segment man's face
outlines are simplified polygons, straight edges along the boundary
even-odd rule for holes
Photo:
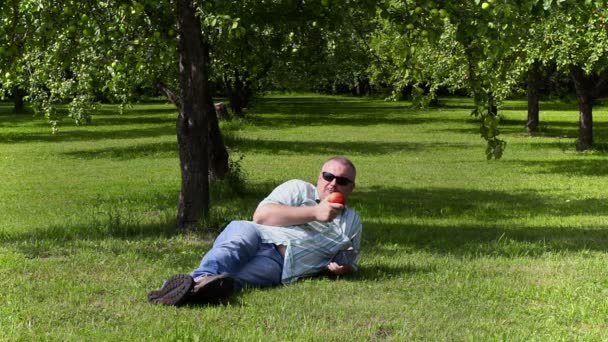
[[[318,177],[317,184],[317,190],[321,200],[324,200],[330,193],[338,191],[342,193],[346,198],[354,191],[355,172],[347,165],[331,160],[324,164]],[[330,180],[326,180],[329,178],[334,178]]]

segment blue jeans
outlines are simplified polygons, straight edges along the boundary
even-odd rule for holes
[[[235,289],[240,289],[245,286],[254,287],[267,287],[281,284],[281,278],[284,259],[273,244],[262,243],[260,236],[254,224],[247,221],[232,221],[216,239],[211,249],[206,253],[197,269],[192,272],[192,278],[207,275],[215,275],[227,272],[235,278]]]

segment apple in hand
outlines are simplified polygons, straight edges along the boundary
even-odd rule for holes
[[[345,198],[343,194],[339,192],[334,192],[330,194],[329,194],[327,198],[327,201],[331,203],[338,203],[344,205],[345,203]]]

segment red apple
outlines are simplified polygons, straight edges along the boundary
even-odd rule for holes
[[[339,192],[333,192],[327,197],[327,201],[331,203],[339,203],[343,205],[345,204],[345,198],[343,194]]]

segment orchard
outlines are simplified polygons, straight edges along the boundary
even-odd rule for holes
[[[46,117],[53,133],[61,134],[61,120],[71,119],[79,125],[90,123],[90,110],[103,101],[127,105],[143,95],[163,96],[174,103],[179,114],[176,124],[181,157],[182,187],[178,226],[186,230],[209,211],[209,179],[221,178],[229,171],[228,156],[215,112],[213,96],[226,96],[235,117],[242,117],[256,94],[272,90],[300,89],[333,93],[349,91],[356,95],[372,94],[375,89],[383,89],[379,94],[395,101],[408,94],[417,105],[426,106],[433,101],[438,89],[465,92],[475,100],[471,112],[479,121],[479,135],[488,142],[485,154],[488,159],[501,159],[507,144],[500,137],[500,104],[535,71],[554,66],[558,72],[572,79],[580,107],[578,149],[593,147],[592,103],[604,93],[607,77],[608,38],[606,34],[608,7],[604,0],[569,1],[459,1],[381,0],[246,1],[226,0],[209,2],[188,0],[138,1],[9,0],[0,4],[0,94],[14,100],[16,110],[22,110],[25,104],[35,112]],[[538,111],[531,110],[528,131],[538,130]],[[538,100],[531,80],[528,89],[531,108]]]

